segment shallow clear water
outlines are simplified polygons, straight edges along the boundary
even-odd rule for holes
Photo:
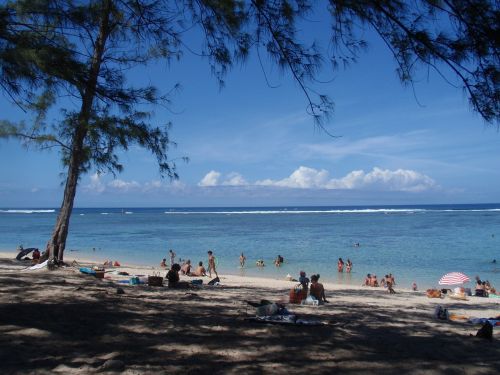
[[[322,281],[360,284],[367,273],[374,273],[381,277],[387,273],[394,273],[398,286],[409,287],[414,280],[421,289],[437,285],[437,281],[446,272],[461,271],[473,278],[476,274],[500,288],[500,205],[464,205],[450,206],[437,205],[405,207],[320,207],[183,209],[147,208],[108,209],[104,208],[75,209],[72,217],[66,254],[117,260],[139,264],[157,265],[172,247],[180,258],[206,262],[208,249],[212,249],[216,256],[220,273],[227,273],[282,278],[289,273],[296,278],[302,269],[309,274],[320,273]],[[43,248],[51,233],[58,210],[28,210],[2,209],[0,213],[0,249],[13,250],[19,245]],[[352,274],[339,274],[335,268],[338,257],[351,259],[354,265]],[[279,254],[285,258],[285,263],[280,269],[273,266],[273,259]],[[245,269],[239,269],[238,256],[243,251],[248,259]],[[267,266],[262,269],[255,266],[255,260],[263,258]],[[493,264],[492,259],[498,259],[499,265]]]

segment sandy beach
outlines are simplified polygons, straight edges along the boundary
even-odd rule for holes
[[[391,295],[383,288],[324,284],[329,304],[318,306],[304,306],[287,303],[289,291],[296,283],[282,280],[220,275],[220,286],[207,286],[208,278],[204,278],[204,286],[187,289],[120,284],[118,280],[126,280],[131,276],[121,276],[117,272],[126,272],[130,275],[152,275],[158,272],[164,277],[166,272],[156,267],[125,265],[108,270],[105,280],[80,273],[77,267],[65,267],[54,271],[24,269],[30,264],[13,260],[15,254],[4,252],[0,254],[0,326],[1,332],[0,369],[3,374],[86,374],[90,373],[157,374],[184,373],[237,374],[283,374],[311,372],[319,373],[388,374],[414,373],[492,374],[500,372],[500,347],[495,329],[492,341],[473,337],[481,326],[462,321],[438,320],[433,317],[435,306],[441,305],[453,314],[471,317],[490,317],[500,315],[500,299],[469,297],[468,301],[426,298],[425,293],[396,288],[397,294]],[[252,321],[256,310],[245,301],[257,302],[263,299],[285,303],[288,310],[304,321],[318,323],[313,325],[273,324]],[[65,262],[90,266],[101,262],[68,257]],[[181,280],[192,279],[182,275]],[[120,287],[124,294],[116,293]]]

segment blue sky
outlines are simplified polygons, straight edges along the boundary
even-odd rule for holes
[[[339,138],[332,138],[317,128],[306,112],[306,99],[290,76],[267,72],[274,89],[268,86],[257,60],[251,59],[242,67],[236,67],[227,76],[225,89],[219,90],[206,62],[188,54],[180,63],[167,67],[158,65],[129,76],[134,81],[152,82],[166,92],[178,81],[183,89],[174,97],[171,110],[157,109],[154,120],[160,123],[172,121],[171,136],[179,145],[170,155],[173,159],[188,155],[190,163],[177,162],[180,180],[172,182],[160,178],[154,159],[144,150],[134,147],[121,157],[126,169],[119,176],[88,174],[82,177],[76,199],[76,207],[101,206],[239,206],[476,203],[500,202],[499,135],[496,126],[488,126],[472,112],[462,91],[449,85],[433,72],[420,70],[414,90],[402,86],[395,73],[395,64],[385,47],[373,37],[370,46],[355,65],[332,73],[325,70],[323,77],[330,82],[317,86],[318,90],[329,95],[335,101],[335,113],[326,128]],[[26,149],[14,140],[0,140],[0,207],[58,207],[62,196],[62,171],[57,150],[45,151]],[[24,116],[4,97],[0,97],[0,118],[20,120]]]

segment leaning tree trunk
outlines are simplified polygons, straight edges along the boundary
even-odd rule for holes
[[[57,264],[63,261],[64,253],[69,227],[69,223],[73,207],[78,182],[80,175],[82,165],[87,161],[84,148],[85,140],[88,132],[89,120],[92,112],[94,100],[106,42],[111,30],[110,23],[110,17],[113,5],[111,0],[103,0],[102,5],[102,16],[90,66],[88,79],[83,90],[82,103],[80,111],[73,136],[65,188],[63,200],[51,239],[48,241],[43,258],[48,259]]]
[[[68,233],[70,217],[72,212],[79,176],[80,167],[82,158],[83,141],[86,134],[85,128],[81,129],[81,123],[76,131],[80,130],[74,140],[70,162],[68,168],[63,200],[54,229],[51,238],[48,242],[46,248],[45,257],[56,263],[63,261],[64,250],[66,246],[66,241]]]

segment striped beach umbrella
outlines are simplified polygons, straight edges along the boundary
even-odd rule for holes
[[[440,281],[439,279],[439,284],[442,285],[455,285],[464,283],[470,281],[469,277],[462,273],[458,272],[450,272],[452,273],[448,273],[441,277]]]

